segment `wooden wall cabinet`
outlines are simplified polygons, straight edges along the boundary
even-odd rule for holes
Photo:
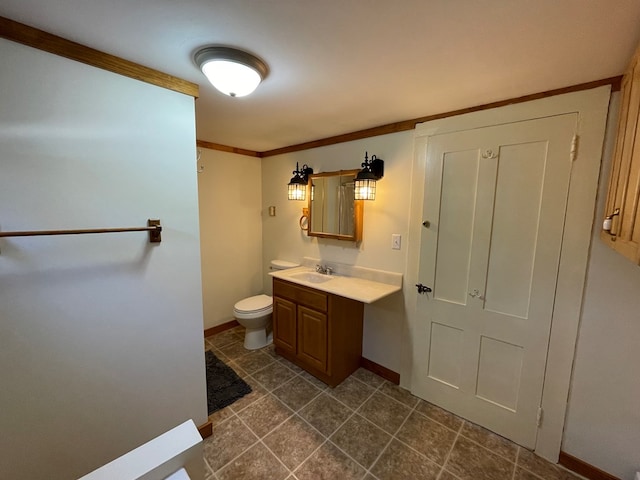
[[[359,367],[362,353],[363,303],[275,278],[273,282],[273,338],[276,352],[333,387],[339,384]]]
[[[628,69],[623,78],[621,86],[621,102],[616,141],[609,184],[605,214],[605,223],[610,223],[610,228],[601,230],[601,239],[612,248],[637,264],[640,264],[640,211],[639,207],[640,193],[640,124],[639,120],[640,108],[640,47],[636,52]]]

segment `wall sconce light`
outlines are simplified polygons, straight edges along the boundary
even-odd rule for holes
[[[244,51],[229,47],[219,46],[209,46],[198,50],[194,56],[194,61],[215,88],[226,95],[233,97],[240,97],[248,95],[254,91],[260,83],[268,74],[269,69],[266,63],[253,55]]]
[[[384,176],[384,161],[372,155],[371,160],[368,159],[368,152],[365,152],[365,161],[360,165],[364,168],[357,174],[355,181],[355,200],[375,200],[376,190],[376,182]]]
[[[304,201],[306,198],[306,194],[308,183],[308,176],[313,173],[313,169],[309,167],[305,164],[300,170],[297,162],[296,165],[296,169],[292,172],[294,175],[291,179],[288,185],[288,200],[299,200]]]

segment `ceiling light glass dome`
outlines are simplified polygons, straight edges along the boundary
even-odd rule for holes
[[[226,95],[234,97],[240,97],[248,95],[253,92],[268,73],[268,67],[262,60],[246,52],[228,47],[206,47],[195,53],[194,60],[213,86],[218,90]]]

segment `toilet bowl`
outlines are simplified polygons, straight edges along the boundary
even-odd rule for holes
[[[249,350],[253,350],[261,348],[272,343],[272,337],[271,320],[273,308],[272,296],[261,294],[240,300],[234,306],[233,312],[235,318],[239,324],[245,327],[245,332],[244,347]],[[291,262],[280,260],[274,260],[269,263],[272,270],[282,270],[299,266],[300,265]]]

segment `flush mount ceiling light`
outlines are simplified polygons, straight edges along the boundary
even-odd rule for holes
[[[267,64],[253,55],[244,51],[229,47],[219,46],[203,47],[195,53],[194,58],[195,62],[215,88],[226,95],[233,97],[240,97],[248,95],[253,92],[260,83],[267,75],[269,70]]]
[[[371,160],[369,160],[367,151],[365,153],[365,161],[360,165],[364,168],[357,174],[355,181],[354,195],[356,200],[375,200],[376,190],[376,182],[384,176],[384,161],[372,155]]]

